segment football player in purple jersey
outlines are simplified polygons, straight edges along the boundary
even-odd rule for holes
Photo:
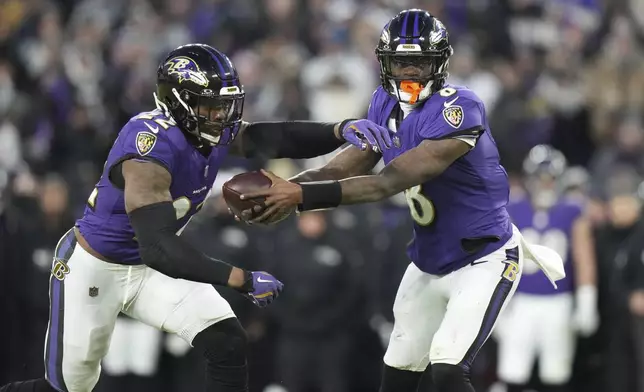
[[[167,332],[176,334],[204,353],[206,364],[206,390],[214,392],[247,392],[246,336],[228,303],[220,296],[213,285],[233,287],[261,307],[268,305],[282,290],[283,284],[267,272],[242,270],[200,252],[179,236],[191,217],[201,209],[224,159],[229,153],[247,157],[262,156],[268,158],[308,158],[330,153],[348,141],[362,150],[386,150],[391,142],[388,132],[371,124],[348,120],[338,123],[286,122],[242,123],[244,91],[235,68],[227,56],[208,45],[192,44],[179,47],[168,54],[157,70],[156,110],[138,114],[123,126],[109,153],[100,179],[88,199],[84,214],[59,242],[55,250],[50,283],[50,317],[45,346],[45,378],[5,385],[0,391],[32,391],[91,392],[99,379],[101,360],[107,353],[117,316],[121,313]]]
[[[513,295],[520,280],[525,248],[520,233],[512,224],[506,208],[509,192],[507,173],[500,163],[497,147],[490,130],[486,111],[479,97],[467,87],[448,84],[446,79],[449,60],[453,52],[446,27],[434,16],[424,10],[412,9],[401,12],[390,20],[383,29],[376,49],[382,84],[374,93],[366,120],[393,132],[394,147],[377,152],[347,147],[326,165],[318,169],[306,171],[287,181],[266,172],[273,181],[273,188],[245,194],[244,198],[267,197],[262,214],[251,222],[273,223],[296,208],[303,211],[379,201],[404,191],[414,224],[414,239],[408,249],[410,264],[400,284],[394,306],[395,323],[385,356],[381,392],[416,392],[422,374],[430,364],[434,383],[440,392],[473,392],[469,377],[472,362],[492,331],[499,315]],[[368,175],[379,159],[384,159],[385,168],[377,174]],[[250,211],[244,211],[241,218],[248,219]]]
[[[508,392],[521,392],[527,389],[535,360],[539,361],[539,377],[545,392],[566,392],[572,371],[577,332],[584,336],[592,334],[598,326],[596,267],[591,226],[578,199],[564,196],[562,183],[566,167],[566,160],[562,153],[545,144],[533,147],[524,163],[525,187],[528,193],[512,199],[507,208],[514,223],[528,242],[546,246],[556,251],[563,259],[567,277],[558,282],[558,290],[554,289],[542,272],[531,261],[525,261],[523,276],[511,305],[503,316],[498,329],[499,354],[498,369],[499,378],[507,384]]]

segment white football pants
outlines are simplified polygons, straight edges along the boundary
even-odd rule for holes
[[[573,293],[566,293],[547,295],[533,295],[519,292],[515,296],[510,307],[500,321],[498,333],[495,337],[499,345],[498,372],[499,378],[506,383],[525,384],[530,380],[535,359],[539,361],[539,378],[543,383],[551,385],[560,385],[565,383],[570,379],[573,365],[576,334],[572,325],[573,301]]]
[[[94,257],[78,245],[72,229],[61,239],[56,248],[50,283],[50,318],[45,347],[45,360],[46,378],[55,389],[64,392],[91,392],[98,380],[100,373],[100,362],[107,353],[117,317],[120,312],[153,327],[179,336],[190,344],[199,332],[218,322],[235,316],[229,305],[219,294],[212,285],[171,278],[144,265],[129,266],[108,263]]]
[[[469,265],[444,276],[435,276],[422,272],[414,263],[410,264],[401,281],[394,305],[394,326],[384,360],[388,366],[404,370],[422,372],[430,363],[439,363],[459,365],[468,372],[476,355],[492,331],[498,317],[514,293],[521,277],[523,261],[523,253],[518,232],[515,230],[513,237],[500,249],[475,261]]]

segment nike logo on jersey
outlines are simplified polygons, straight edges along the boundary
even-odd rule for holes
[[[471,264],[469,265],[474,266],[480,264],[486,263],[490,260],[478,260],[471,262]]]
[[[154,127],[153,127],[146,122],[143,123],[151,130],[149,131],[151,131],[155,134],[159,132],[159,130],[158,126]]]
[[[459,97],[454,98],[452,101],[446,102],[444,102],[444,108],[448,108],[452,106]]]
[[[258,277],[257,280],[258,283],[269,283],[273,282],[271,280],[267,280],[263,279],[260,277]]]

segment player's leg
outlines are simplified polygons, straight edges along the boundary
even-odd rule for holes
[[[429,352],[434,334],[440,325],[444,315],[447,302],[437,284],[438,278],[422,272],[412,262],[404,274],[397,293],[393,309],[395,319],[394,326],[384,358],[384,365],[380,392],[416,392],[422,375],[429,363]]]
[[[522,392],[529,381],[537,354],[537,347],[540,336],[540,326],[544,312],[539,312],[532,300],[532,296],[519,293],[515,293],[511,303],[499,319],[494,335],[498,343],[498,378],[506,384],[508,392]]]
[[[499,250],[478,260],[474,265],[469,265],[442,278],[447,281],[449,288],[449,299],[446,312],[442,323],[434,336],[430,352],[430,357],[434,382],[439,392],[474,392],[469,380],[470,368],[478,352],[490,335],[499,315],[515,291],[521,276],[522,253],[517,241],[511,240]]]
[[[128,315],[145,323],[171,333],[175,333],[196,348],[203,352],[206,362],[206,390],[221,392],[246,392],[248,388],[248,381],[246,357],[246,334],[229,305],[211,285],[170,278],[152,269],[148,268],[143,282],[135,298],[124,311]]]
[[[111,335],[121,304],[118,299],[121,293],[114,274],[113,265],[100,261],[85,251],[76,241],[73,230],[69,231],[60,241],[56,247],[50,284],[50,317],[45,346],[45,378],[54,390],[66,392],[90,392],[97,382],[100,374],[100,362],[107,352]],[[48,391],[43,379],[20,382],[3,387],[2,391]]]
[[[541,353],[539,361],[539,377],[547,392],[563,392],[567,390],[567,385],[571,377],[574,359],[575,341],[575,333],[572,326],[573,298],[572,293],[564,293],[541,298],[541,305],[548,314],[548,317],[543,319],[541,324],[542,328],[540,337]]]

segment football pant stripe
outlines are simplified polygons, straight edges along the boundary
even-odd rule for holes
[[[64,279],[59,279],[53,272],[50,278],[50,311],[49,328],[47,334],[47,344],[45,361],[46,377],[53,387],[60,391],[67,391],[62,372],[63,350],[64,303]],[[65,261],[69,260],[77,242],[75,236],[74,231],[72,228],[63,236],[56,249],[54,255],[53,267],[59,258]]]
[[[503,273],[493,293],[485,313],[478,333],[474,341],[466,353],[464,357],[458,365],[468,374],[475,357],[489,336],[504,304],[513,287],[515,281],[507,279]],[[519,259],[519,249],[517,247],[506,250],[506,259],[518,263]]]

